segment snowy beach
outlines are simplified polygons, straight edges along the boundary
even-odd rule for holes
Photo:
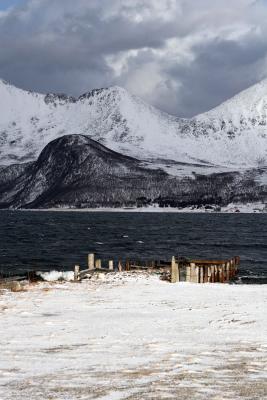
[[[265,203],[259,203],[233,204],[231,203],[226,206],[219,208],[213,205],[206,207],[195,207],[197,206],[179,208],[175,207],[161,207],[154,205],[149,206],[145,207],[139,207],[111,208],[107,207],[91,208],[77,208],[63,207],[44,209],[22,209],[16,211],[25,212],[91,212],[95,212],[124,213],[181,213],[179,214],[188,213],[231,213],[229,214],[238,212],[247,214],[254,213],[266,213],[267,209]]]
[[[139,275],[123,273],[76,283],[71,282],[59,283],[44,282],[28,287],[25,292],[13,293],[6,291],[0,291],[0,400],[26,399],[37,400],[58,399],[199,399],[267,399],[267,315],[266,311],[267,285],[230,285],[214,284],[198,285],[182,283],[173,285],[159,280],[156,276]]]

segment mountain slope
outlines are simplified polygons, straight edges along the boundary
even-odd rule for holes
[[[0,81],[0,165],[32,161],[36,159],[45,145],[60,136],[72,133],[87,135],[114,150],[141,159],[155,162],[159,159],[164,161],[162,166],[165,167],[168,160],[186,164],[187,170],[192,171],[204,166],[209,174],[212,166],[219,170],[232,170],[267,165],[267,105],[267,81],[262,82],[241,93],[213,110],[190,119],[180,119],[166,114],[148,105],[122,88],[116,87],[91,91],[77,98],[51,94],[45,95],[27,92]],[[177,168],[175,173],[183,168]]]
[[[44,205],[48,207],[55,205],[65,204],[78,206],[85,202],[87,206],[103,204],[112,206],[116,205],[117,199],[127,204],[129,190],[131,197],[135,199],[143,195],[143,189],[150,185],[156,186],[158,180],[162,180],[167,176],[163,171],[144,170],[138,161],[110,150],[86,136],[78,135],[68,135],[50,142],[41,153],[36,162],[24,164],[13,165],[0,169],[0,203],[2,207],[30,207],[37,208]]]
[[[92,140],[88,136],[76,135],[69,135],[57,139],[51,142],[45,147],[36,161],[24,164],[16,164],[0,168],[0,208],[41,208],[62,207],[89,208],[102,206],[107,207],[120,207],[153,204],[178,207],[199,206],[208,204],[225,205],[234,201],[266,201],[266,186],[259,182],[257,183],[255,177],[260,176],[260,172],[252,171],[241,174],[237,172],[230,172],[222,174],[212,174],[208,176],[196,175],[192,178],[180,178],[171,176],[160,170],[144,169],[138,160],[115,152]]]
[[[139,99],[127,93],[124,89],[117,87],[95,90],[85,94],[76,99],[62,95],[42,95],[21,90],[0,81],[0,142],[1,146],[0,153],[0,164],[8,164],[13,161],[26,161],[36,159],[42,148],[52,140],[65,134],[74,133],[87,135],[117,151],[133,155],[162,155],[162,146],[166,148],[166,156],[172,149],[172,143],[177,137],[177,119],[161,112],[146,104]]]

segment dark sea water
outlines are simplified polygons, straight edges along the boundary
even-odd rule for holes
[[[183,256],[190,258],[226,259],[239,254],[241,258],[240,276],[243,283],[267,283],[267,214],[197,214],[151,213],[65,212],[0,211],[0,273],[19,273],[32,270],[70,270],[77,264],[86,267],[87,253],[94,252],[103,260],[114,259],[150,260],[163,259],[170,259],[172,255]]]

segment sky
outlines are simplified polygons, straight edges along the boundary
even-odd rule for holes
[[[40,92],[52,92],[79,95],[92,89],[117,85],[121,86],[153,105],[169,113],[183,117],[189,117],[211,109],[240,91],[267,77],[267,0],[261,0],[61,0],[0,0],[0,77],[19,87]]]
[[[0,10],[5,10],[9,8],[14,6],[15,5],[19,5],[17,4],[22,3],[22,0],[0,0]]]

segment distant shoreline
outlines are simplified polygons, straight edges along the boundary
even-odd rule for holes
[[[235,214],[239,213],[246,214],[263,214],[267,213],[267,208],[264,208],[264,204],[253,204],[241,205],[237,204],[235,205],[231,204],[225,207],[222,207],[221,211],[216,210],[212,209],[206,209],[202,208],[198,209],[185,208],[181,209],[169,207],[163,208],[157,207],[123,208],[111,208],[107,207],[91,208],[54,208],[32,209],[4,209],[0,211],[13,211],[36,212],[87,212],[98,213],[102,212],[111,213],[182,213],[203,214]]]

